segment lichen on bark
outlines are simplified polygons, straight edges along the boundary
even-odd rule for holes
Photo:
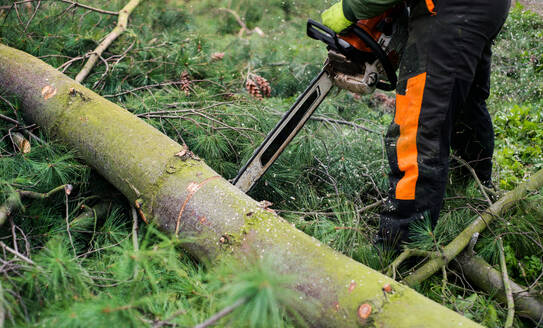
[[[176,157],[183,147],[130,113],[73,81],[40,60],[14,49],[0,44],[0,87],[20,97],[23,113],[27,120],[38,124],[50,134],[77,150],[80,157],[93,167],[125,195],[131,203],[138,199],[146,216],[165,231],[175,233],[178,218],[181,211],[180,235],[192,237],[186,248],[197,257],[210,262],[227,253],[242,257],[246,252],[263,256],[270,255],[274,258],[273,266],[278,272],[295,276],[294,286],[305,295],[296,303],[299,312],[316,314],[305,316],[311,326],[326,327],[351,327],[364,326],[387,327],[480,327],[476,323],[424,297],[413,290],[345,256],[298,230],[294,226],[275,214],[260,208],[256,202],[222,178],[213,178],[218,175],[201,160]],[[363,303],[371,306],[371,311],[366,319],[359,317],[358,310]],[[47,99],[42,98],[41,91],[48,84],[58,91]],[[391,294],[383,294],[383,285],[391,285]],[[316,306],[320,311],[306,311],[308,306]],[[195,184],[200,186],[195,192]]]

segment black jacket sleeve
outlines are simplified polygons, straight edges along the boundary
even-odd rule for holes
[[[343,11],[346,18],[351,21],[354,22],[361,19],[368,19],[377,16],[381,14],[402,0],[343,0]]]

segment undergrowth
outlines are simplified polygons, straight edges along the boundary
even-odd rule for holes
[[[0,239],[4,245],[0,301],[6,311],[7,326],[74,327],[195,325],[224,308],[240,303],[219,325],[233,327],[283,327],[304,325],[300,314],[290,312],[290,301],[298,296],[287,290],[289,279],[270,271],[264,260],[249,264],[232,260],[216,266],[200,264],[181,249],[182,241],[160,233],[153,225],[139,224],[137,234],[132,224],[133,216],[123,197],[65,147],[46,136],[35,126],[20,127],[4,121],[0,126],[0,200],[5,201],[19,189],[44,193],[64,183],[75,186],[69,197],[61,193],[42,200],[21,199],[22,205],[0,229]],[[128,31],[112,44],[85,81],[85,85],[137,115],[181,144],[185,144],[219,173],[230,180],[277,121],[321,68],[326,52],[323,45],[304,36],[306,18],[316,18],[327,2],[285,1],[228,0],[178,1],[145,1],[132,13]],[[372,245],[378,224],[379,203],[387,194],[387,163],[381,135],[392,118],[391,111],[373,97],[359,98],[345,92],[332,93],[315,114],[323,120],[309,122],[251,193],[252,198],[272,201],[276,210],[300,229],[345,254],[377,270],[385,269],[395,256]],[[543,22],[541,18],[517,5],[495,43],[490,107],[496,129],[495,180],[503,192],[511,189],[543,166],[543,118],[541,114],[543,49],[540,45]],[[53,1],[17,5],[17,11],[8,8],[10,1],[0,1],[0,42],[30,53],[75,78],[87,55],[114,26],[117,18]],[[498,265],[496,237],[503,237],[511,278],[540,292],[543,249],[542,196],[536,192],[495,222],[480,238],[475,250],[492,265]],[[434,251],[451,241],[487,205],[476,184],[450,185],[439,225],[433,230],[422,222],[414,232],[412,247]],[[501,327],[507,309],[492,295],[477,291],[451,272],[445,284],[437,274],[417,288],[421,293],[489,327]],[[271,97],[259,101],[245,90],[245,79],[252,73],[267,79],[272,87]],[[0,113],[21,122],[18,100],[1,93]],[[24,155],[11,144],[13,133],[33,132],[40,140],[26,134],[33,148]],[[265,35],[243,33],[234,15],[219,8],[229,8],[241,16],[250,31],[259,28]],[[92,1],[92,6],[117,11],[126,1]],[[7,246],[30,259],[31,263],[6,253]],[[347,121],[374,131],[370,133],[353,125],[336,124],[330,120]],[[534,323],[517,319],[515,327],[532,327]]]

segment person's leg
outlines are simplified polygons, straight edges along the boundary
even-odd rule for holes
[[[453,117],[455,111],[463,106],[467,99],[480,61],[486,48],[490,42],[490,34],[495,32],[482,33],[486,30],[498,30],[492,24],[495,19],[482,11],[482,8],[490,8],[495,4],[489,0],[481,1],[475,5],[462,1],[440,1],[435,8],[436,14],[432,15],[425,5],[428,1],[419,1],[412,9],[412,17],[408,42],[400,66],[400,76],[397,90],[396,109],[394,120],[387,131],[386,146],[391,171],[389,175],[390,185],[389,202],[381,214],[380,236],[387,241],[404,240],[408,237],[408,228],[411,223],[420,220],[426,212],[434,225],[437,221],[442,204],[447,179],[449,150],[450,149]],[[504,21],[493,24],[497,26]]]
[[[454,115],[454,129],[452,137],[451,146],[454,152],[463,159],[474,169],[479,179],[485,184],[489,184],[491,180],[492,168],[492,158],[494,147],[494,133],[491,119],[486,106],[486,100],[489,96],[490,82],[491,49],[489,44],[485,49],[482,57],[477,68],[476,74],[465,104]],[[460,165],[458,175],[463,179],[470,177],[470,173],[465,168]]]

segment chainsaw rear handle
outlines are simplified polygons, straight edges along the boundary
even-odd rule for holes
[[[346,41],[340,38],[334,31],[320,23],[308,18],[307,27],[307,35],[312,38],[323,42],[327,44],[328,48],[341,53],[351,60],[357,61],[357,56],[361,56],[364,53],[357,49]],[[364,42],[372,51],[382,65],[389,82],[387,83],[379,81],[376,86],[378,88],[385,91],[390,91],[396,89],[397,79],[395,71],[386,54],[377,42],[372,37],[369,33],[355,24],[353,24],[348,30],[350,31]]]
[[[324,25],[318,22],[308,18],[307,27],[307,35],[312,38],[323,42],[331,49],[341,53],[347,56],[348,54],[352,53],[356,49],[346,41],[338,37],[336,33],[331,29]]]

